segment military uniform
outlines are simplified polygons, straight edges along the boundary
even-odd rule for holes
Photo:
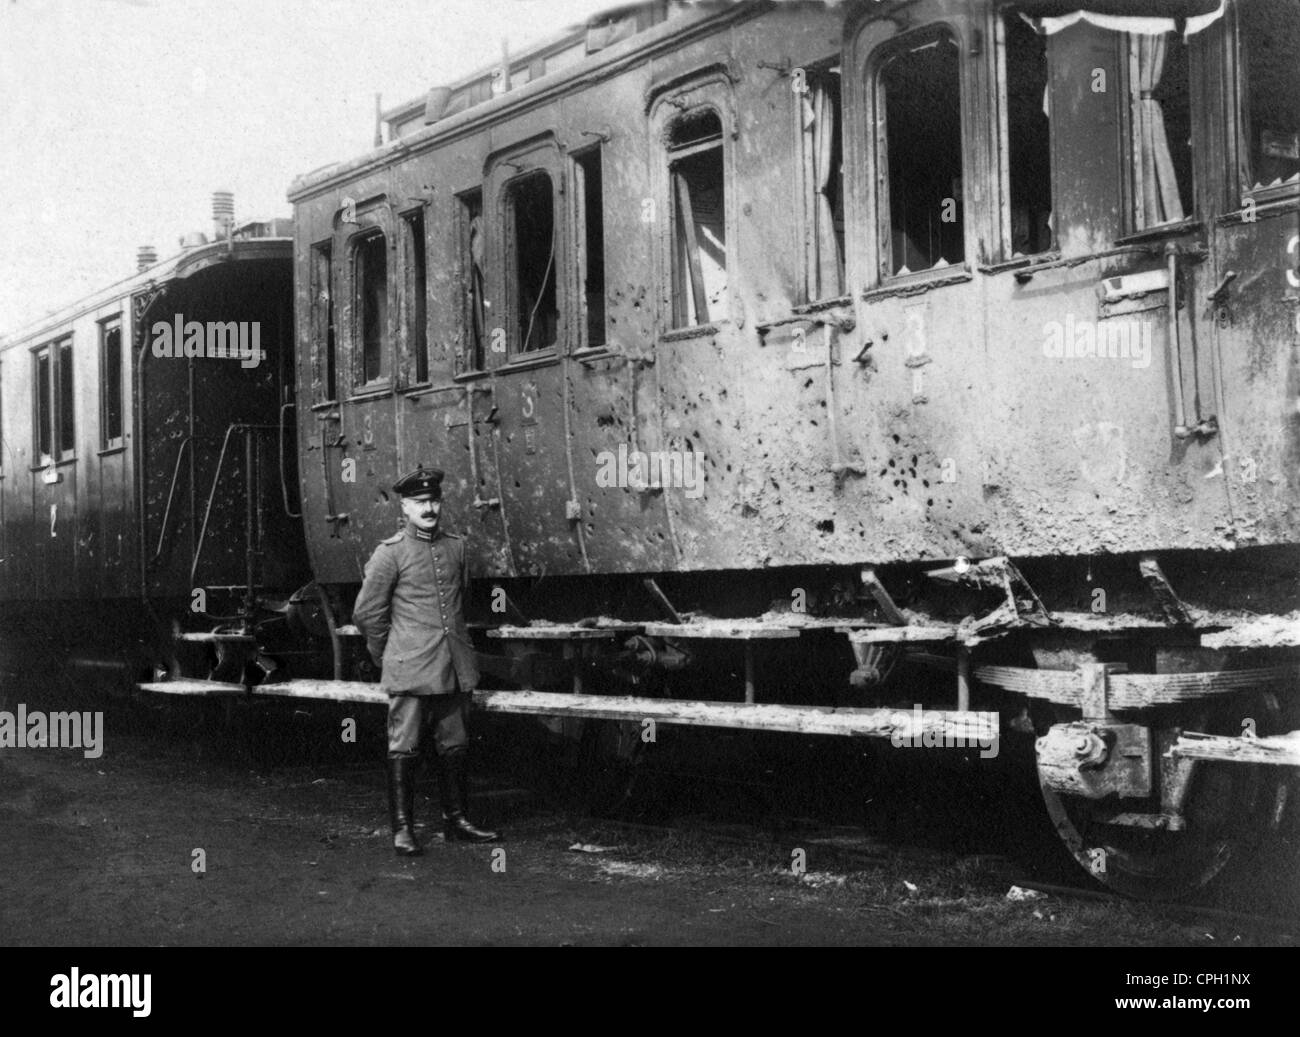
[[[411,700],[430,696],[464,698],[478,685],[479,673],[464,617],[464,598],[468,585],[467,552],[463,540],[444,532],[427,533],[408,522],[406,530],[380,543],[366,567],[364,582],[353,609],[353,620],[366,637],[371,657],[382,666],[381,686],[390,696],[389,753],[415,753],[419,747],[419,718],[422,704]],[[447,722],[438,723],[439,750],[466,744],[463,731],[443,730]],[[433,703],[437,712],[457,716],[453,703]]]
[[[366,639],[371,658],[382,667],[381,687],[389,694],[388,739],[390,809],[398,854],[412,855],[420,852],[413,833],[413,771],[419,752],[422,726],[431,723],[440,774],[446,838],[485,842],[496,834],[477,830],[465,819],[465,759],[471,691],[478,685],[479,671],[463,613],[469,580],[466,545],[462,539],[437,529],[425,530],[409,518],[403,531],[381,542],[366,565],[363,584],[353,608],[353,621]],[[442,472],[421,468],[399,480],[393,487],[399,495],[417,502],[440,500]]]

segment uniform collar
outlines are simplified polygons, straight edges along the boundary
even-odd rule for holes
[[[408,521],[405,526],[404,532],[409,536],[420,541],[427,542],[431,542],[442,534],[440,528],[431,533],[420,529],[413,523]]]

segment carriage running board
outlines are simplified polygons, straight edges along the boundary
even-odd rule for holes
[[[897,744],[964,746],[996,745],[999,732],[998,713],[878,708],[857,709],[726,702],[672,700],[620,696],[586,695],[533,691],[475,692],[475,701],[484,711],[616,720],[638,723],[653,721],[673,725],[714,727],[812,734],[889,738]]]
[[[616,720],[637,723],[648,721],[667,724],[890,739],[895,745],[937,747],[980,747],[984,754],[999,743],[999,718],[996,712],[967,712],[913,708],[847,708],[677,700],[525,690],[475,690],[474,703],[485,712]],[[389,696],[376,683],[298,679],[245,688],[239,685],[208,681],[173,681],[137,685],[143,690],[184,694],[245,693],[254,698],[277,697],[386,704]]]
[[[1171,757],[1211,761],[1300,767],[1300,729],[1284,735],[1256,738],[1220,736],[1188,732],[1179,737],[1167,755]]]
[[[247,688],[239,683],[192,679],[181,679],[169,681],[138,683],[135,687],[139,690],[166,694],[196,696],[241,695],[246,694]]]

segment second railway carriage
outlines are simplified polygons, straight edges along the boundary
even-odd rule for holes
[[[265,636],[268,620],[284,629],[284,601],[310,578],[298,515],[296,452],[289,412],[293,403],[291,253],[287,220],[233,223],[233,197],[221,191],[214,200],[215,232],[187,234],[176,253],[159,261],[153,249],[142,249],[137,273],[0,340],[0,628],[7,644],[44,661],[42,671],[78,684],[109,674],[112,683],[132,688],[143,671],[172,675],[213,671],[237,680],[256,653],[227,651]],[[278,616],[262,607],[278,595],[282,606]]]

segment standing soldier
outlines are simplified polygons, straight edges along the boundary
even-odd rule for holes
[[[364,582],[353,609],[353,621],[364,636],[371,656],[382,668],[382,688],[389,694],[388,735],[388,797],[395,852],[400,856],[417,856],[423,852],[414,835],[414,771],[418,758],[421,729],[427,718],[434,728],[434,745],[438,762],[445,839],[483,843],[499,838],[496,833],[475,828],[466,818],[466,780],[467,724],[472,695],[480,676],[464,616],[464,597],[469,586],[466,547],[461,539],[439,529],[442,471],[420,467],[394,484],[406,522],[404,530],[380,543],[366,566]]]

